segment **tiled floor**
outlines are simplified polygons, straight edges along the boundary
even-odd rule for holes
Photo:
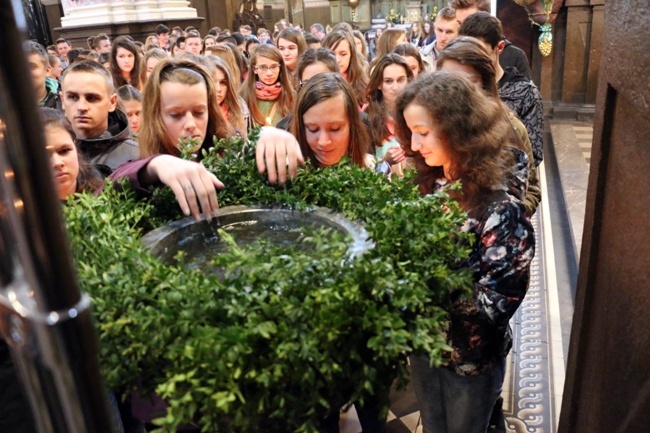
[[[558,290],[555,269],[555,255],[553,249],[553,226],[548,200],[544,199],[533,220],[536,231],[537,249],[535,258],[531,268],[531,283],[528,294],[512,321],[514,336],[513,348],[508,359],[508,370],[503,393],[507,430],[511,433],[555,433],[564,385],[565,355],[563,347]],[[552,129],[554,146],[567,208],[573,225],[574,245],[579,252],[581,230],[590,159],[593,130],[591,125],[574,123],[552,123]],[[392,393],[388,427],[388,433],[413,433],[422,431],[417,404],[414,393],[408,390]],[[361,429],[353,408],[342,416],[341,433],[359,433]],[[547,178],[543,162],[539,169],[545,197]],[[582,214],[574,211],[582,207]]]

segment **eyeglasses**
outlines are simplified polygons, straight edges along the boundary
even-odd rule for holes
[[[274,65],[268,66],[264,65],[260,66],[255,66],[254,68],[254,72],[256,73],[263,72],[265,73],[270,71],[274,73],[277,69],[278,71],[280,67],[279,63]]]

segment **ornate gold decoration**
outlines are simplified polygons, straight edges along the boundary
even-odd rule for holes
[[[540,51],[543,56],[551,55],[553,42],[552,33],[551,15],[554,3],[554,0],[513,0],[525,9],[532,24],[540,27],[540,31],[541,33],[538,40],[538,46]],[[541,15],[544,17],[544,23],[540,24],[535,18]],[[543,6],[540,13],[536,7],[540,2]]]

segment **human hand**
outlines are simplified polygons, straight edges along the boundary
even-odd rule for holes
[[[216,190],[224,188],[223,184],[218,178],[199,163],[185,160],[169,155],[161,155],[152,159],[146,167],[146,173],[148,181],[153,182],[159,181],[172,189],[184,215],[188,216],[191,214],[197,221],[201,219],[201,209],[206,219],[210,220],[216,213],[218,209],[217,195]]]
[[[292,180],[295,177],[298,164],[304,164],[304,159],[298,143],[295,137],[288,132],[272,127],[263,127],[256,147],[256,160],[258,169],[260,173],[267,172],[269,182],[272,184],[278,183],[283,184],[287,181],[287,164],[289,168],[289,175]]]
[[[406,158],[405,152],[401,147],[396,145],[397,146],[390,147],[387,151],[383,158],[384,161],[391,165],[394,165],[403,162]]]

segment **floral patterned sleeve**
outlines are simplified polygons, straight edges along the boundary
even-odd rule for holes
[[[474,281],[473,296],[460,299],[451,311],[447,339],[453,350],[449,355],[448,363],[459,375],[476,375],[490,370],[504,359],[511,346],[511,336],[508,322],[521,303],[527,291],[530,275],[530,264],[534,254],[534,230],[525,215],[525,207],[520,201],[503,192],[478,214],[468,219],[464,229],[476,234],[474,249],[466,265],[473,271]]]
[[[517,201],[506,201],[490,207],[484,220],[477,223],[477,248],[475,249],[472,266],[475,273],[475,299],[477,307],[487,317],[488,321],[497,324],[507,323],[519,306],[527,291],[530,274],[530,266],[535,250],[534,230],[526,216],[524,206]]]

